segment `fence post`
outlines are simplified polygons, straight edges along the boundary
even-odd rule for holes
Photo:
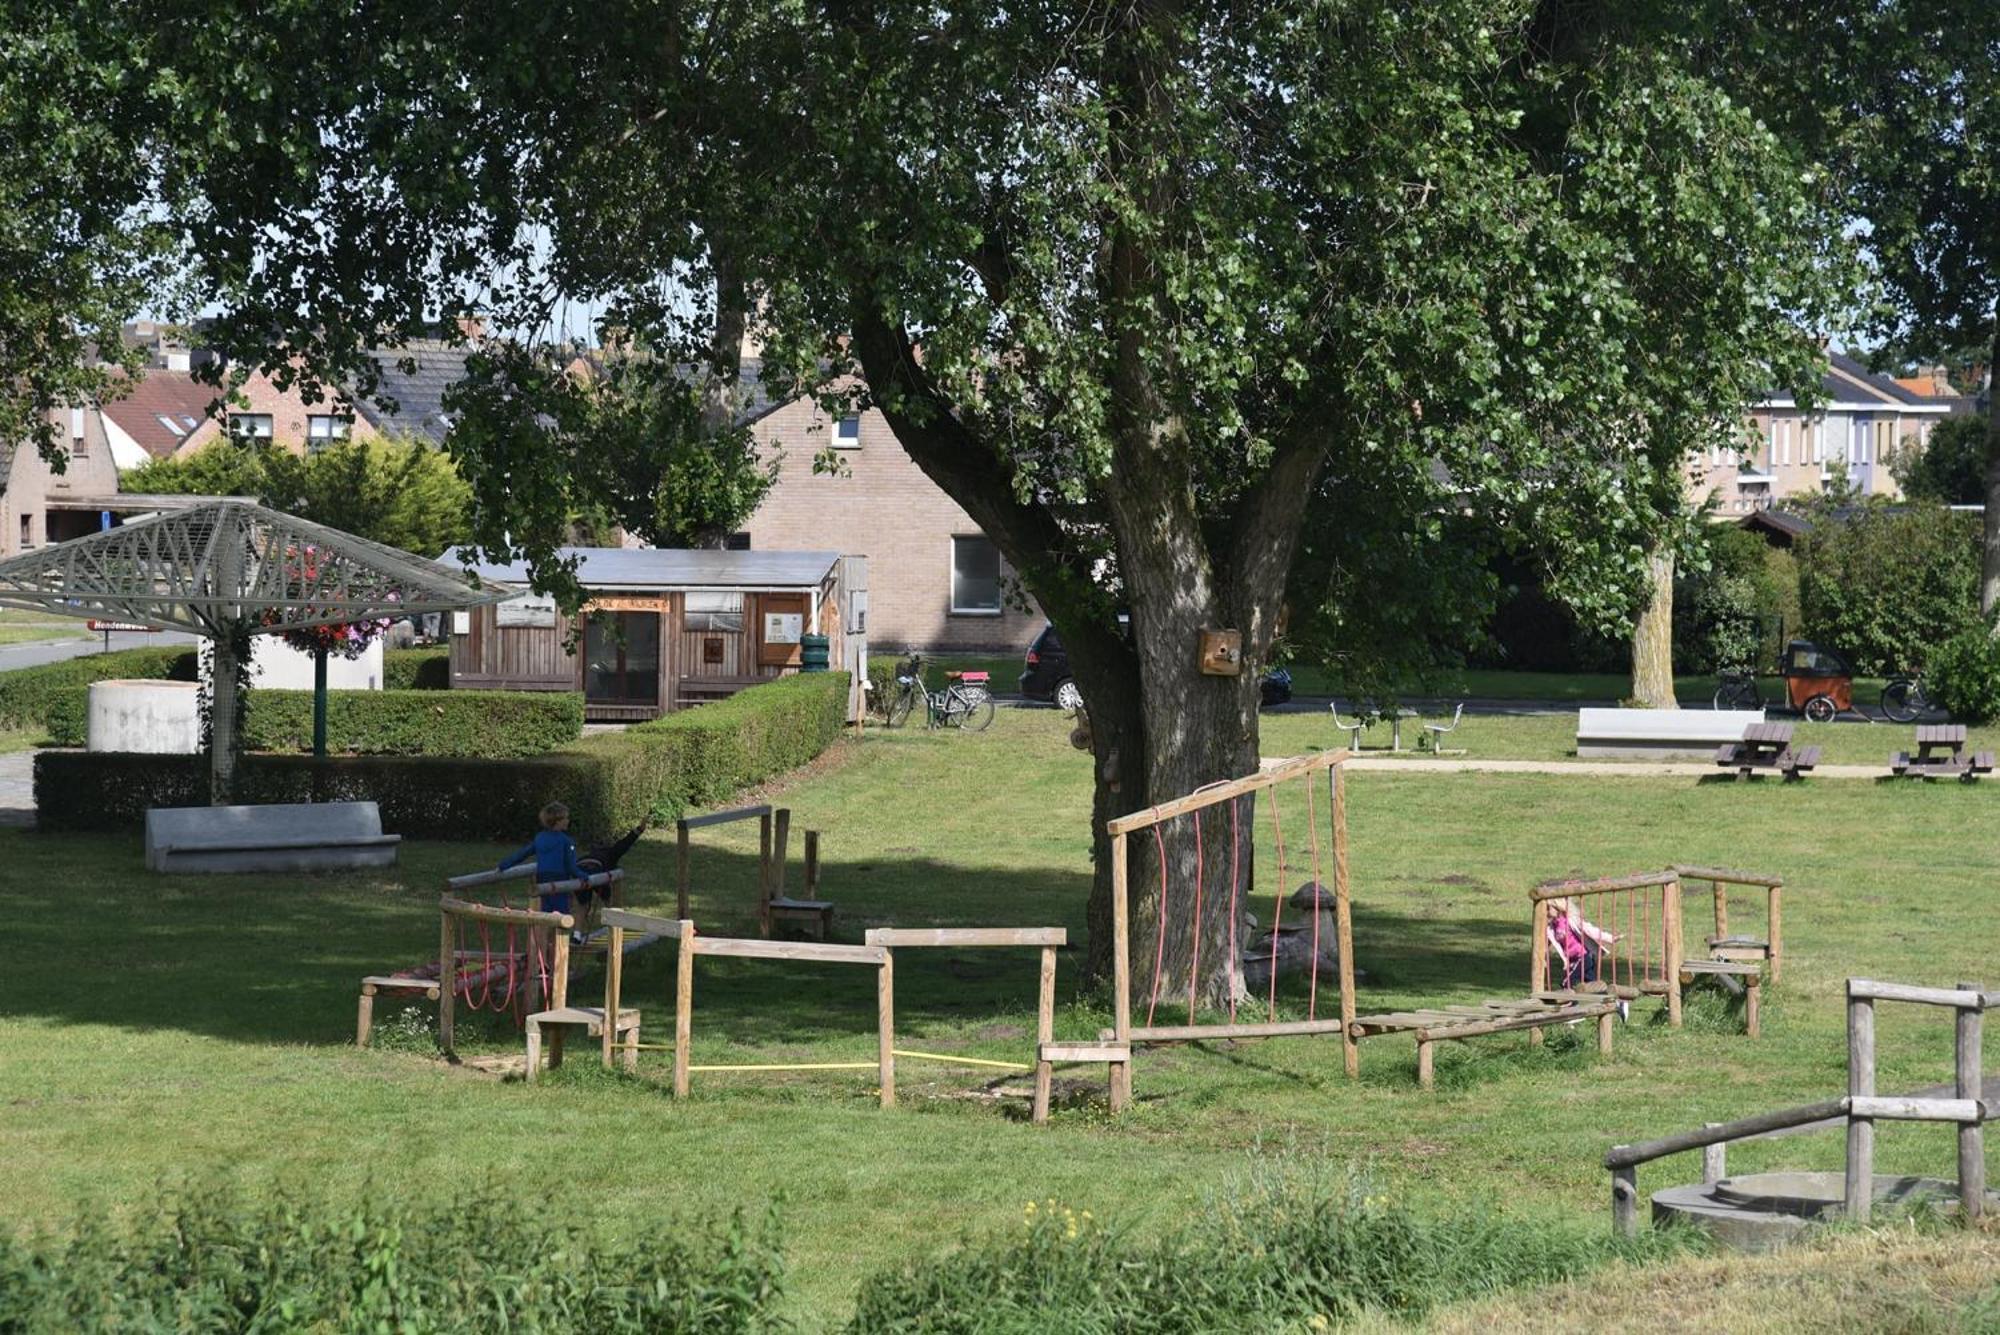
[[[893,960],[893,950],[886,950],[878,971],[878,1066],[879,1106],[884,1109],[894,1108],[896,1101],[894,1043]]]
[[[1117,1043],[1127,1046],[1128,1056],[1126,1062],[1113,1064],[1110,1070],[1109,1108],[1114,1113],[1124,1110],[1131,1096],[1131,1039],[1128,874],[1127,837],[1122,833],[1111,836],[1114,956],[1114,1033]]]
[[[1532,907],[1531,972],[1530,993],[1538,992],[1550,986],[1548,975],[1548,935],[1550,908],[1548,899],[1534,898]],[[1530,1046],[1540,1046],[1542,1038],[1541,1027],[1529,1029],[1528,1040]]]
[[[1967,1222],[1981,1218],[1985,1202],[1985,1167],[1982,1123],[1974,1121],[1960,1124],[1958,1130],[1958,1179],[1962,1213]],[[1983,1015],[1980,1006],[1966,1006],[1956,1010],[1956,1098],[1979,1100],[1982,1094],[1982,1059]],[[1961,990],[1979,993],[1984,990],[1978,983],[1961,981],[1957,985]]]
[[[1335,889],[1337,944],[1340,954],[1338,963],[1344,1071],[1349,1078],[1358,1078],[1358,1041],[1351,1032],[1356,1015],[1351,914],[1351,891],[1348,860],[1344,761],[1338,761],[1328,767],[1331,815],[1333,876]],[[1231,965],[1233,969],[1241,968],[1238,960]]]
[[[1850,1115],[1847,1124],[1845,1206],[1849,1222],[1868,1223],[1872,1209],[1874,1128],[1872,1119]],[[1871,999],[1853,996],[1853,980],[1849,980],[1848,1012],[1849,1042],[1849,1097],[1872,1097],[1875,1092],[1875,1054],[1874,1005]]]
[[[676,920],[686,920],[689,916],[690,872],[690,831],[684,819],[677,822],[676,872],[677,895],[676,900]]]
[[[455,1030],[454,997],[456,986],[456,935],[453,918],[448,911],[441,911],[439,970],[440,987],[439,1000],[439,1047],[446,1058],[454,1058]]]
[[[1703,1186],[1713,1187],[1726,1176],[1726,1142],[1716,1142],[1703,1147]],[[1714,1129],[1722,1123],[1709,1122],[1704,1124],[1705,1129]]]
[[[679,922],[679,940],[676,975],[675,1033],[673,1059],[673,1091],[675,1099],[686,1098],[689,1091],[689,1067],[691,1040],[693,964],[697,948],[695,923],[682,918]]]
[[[1617,1235],[1628,1239],[1637,1236],[1637,1203],[1636,1166],[1629,1165],[1612,1170],[1612,1207],[1614,1230]]]
[[[1769,952],[1769,977],[1774,984],[1779,980],[1782,961],[1782,886],[1772,886],[1767,889],[1767,928]]]
[[[1663,901],[1662,909],[1669,1023],[1673,1027],[1679,1027],[1683,1020],[1681,965],[1684,955],[1682,915],[1682,886],[1677,878],[1662,887]]]

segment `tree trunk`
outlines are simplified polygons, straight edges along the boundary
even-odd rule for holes
[[[1983,544],[1980,595],[1981,615],[1992,617],[2000,603],[2000,307],[1996,307],[1993,339],[1989,357],[1988,394],[1989,401],[1983,524]]]
[[[1678,709],[1674,685],[1672,645],[1672,623],[1675,563],[1671,548],[1661,548],[1648,553],[1651,592],[1634,625],[1632,640],[1632,702],[1639,708]]]
[[[240,669],[233,637],[223,633],[212,639],[210,721],[210,805],[228,805],[232,801],[240,696],[236,686]]]

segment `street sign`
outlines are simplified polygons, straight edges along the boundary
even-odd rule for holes
[[[108,633],[113,632],[158,633],[161,628],[142,624],[91,619],[86,623],[91,631]]]

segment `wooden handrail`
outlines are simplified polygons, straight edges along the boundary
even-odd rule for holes
[[[1684,879],[1773,888],[1781,888],[1784,884],[1783,878],[1733,869],[1676,864],[1669,869]]]
[[[676,823],[677,830],[688,830],[761,817],[772,813],[773,808],[767,804],[761,804],[678,819]]]
[[[1066,928],[943,928],[929,929],[873,928],[865,930],[864,939],[867,944],[889,947],[969,947],[1066,946]]]
[[[1150,828],[1174,817],[1287,781],[1302,774],[1343,764],[1349,757],[1347,750],[1334,750],[1295,757],[1277,763],[1258,773],[1204,787],[1179,798],[1106,821],[1108,835],[1119,836]]]
[[[1847,1098],[1835,1098],[1744,1118],[1729,1123],[1713,1124],[1638,1144],[1613,1146],[1604,1156],[1604,1166],[1611,1170],[1633,1167],[1672,1154],[1846,1115]]]
[[[557,927],[565,931],[575,928],[575,920],[570,914],[521,909],[500,908],[458,899],[451,896],[440,896],[439,907],[443,914],[474,921]]]
[[[1984,1010],[1990,995],[1974,989],[1949,989],[1892,983],[1863,979],[1848,979],[1848,995],[1850,999],[1885,1000],[1966,1009]]]
[[[686,923],[680,920],[629,911],[624,909],[606,908],[601,911],[600,921],[605,926],[679,939],[683,934]]]
[[[1586,880],[1554,880],[1541,882],[1530,890],[1530,899],[1536,901],[1569,896],[1606,893],[1675,884],[1682,878],[1674,871],[1640,873],[1621,877]]]

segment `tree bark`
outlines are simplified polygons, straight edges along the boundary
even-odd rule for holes
[[[1672,549],[1662,547],[1648,553],[1651,594],[1635,622],[1632,639],[1632,702],[1640,708],[1678,709],[1674,685],[1672,645],[1672,622],[1675,564]]]
[[[1983,543],[1980,594],[1980,609],[1983,616],[1992,617],[2000,603],[2000,306],[1996,306],[1993,336],[1989,359],[1987,439],[1983,526]]]

